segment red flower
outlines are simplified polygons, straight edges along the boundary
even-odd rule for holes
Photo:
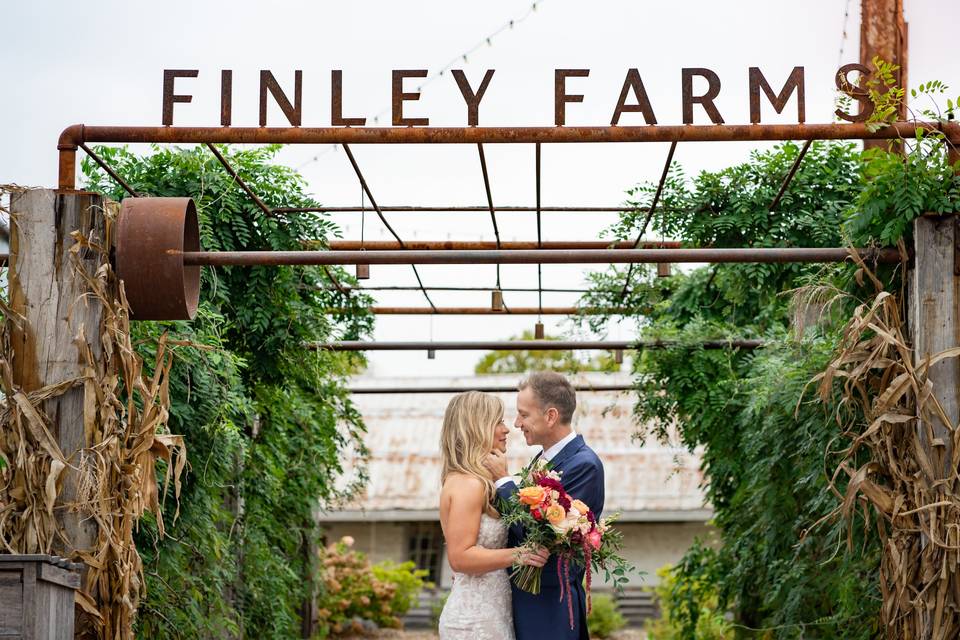
[[[541,511],[537,508],[533,508],[532,510],[531,508],[531,513],[534,518],[538,520],[542,520],[542,515]]]
[[[543,476],[537,480],[537,484],[544,487],[554,490],[558,491],[562,495],[566,495],[562,484],[558,481],[553,479],[546,476]]]

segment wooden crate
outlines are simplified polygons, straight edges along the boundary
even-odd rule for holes
[[[82,565],[72,563],[60,557],[39,554],[21,555],[0,554],[0,640],[16,639],[29,640],[72,640],[74,635],[74,610],[75,592],[80,586]]]

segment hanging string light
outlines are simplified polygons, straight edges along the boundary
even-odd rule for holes
[[[418,88],[418,92],[426,87],[437,78],[444,76],[445,72],[451,70],[453,66],[460,63],[468,64],[469,56],[479,49],[484,46],[493,47],[493,39],[500,35],[503,31],[510,29],[526,20],[529,16],[537,10],[537,5],[541,4],[547,0],[539,0],[532,3],[526,12],[521,17],[510,20],[466,50],[453,58],[434,73],[430,74]],[[381,118],[389,113],[392,107],[383,109],[373,116],[372,120],[375,125],[379,123]],[[298,167],[299,170],[315,162],[327,152],[323,152],[315,156]]]

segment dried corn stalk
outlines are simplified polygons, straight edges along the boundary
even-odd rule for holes
[[[908,340],[901,306],[904,296],[889,292],[862,261],[857,279],[869,278],[877,292],[873,300],[858,306],[844,328],[837,354],[824,372],[815,377],[822,402],[831,402],[836,384],[843,384],[837,415],[849,445],[841,454],[830,484],[842,503],[832,515],[844,517],[850,525],[858,508],[872,507],[883,550],[880,569],[881,619],[887,638],[949,640],[960,637],[960,577],[957,573],[960,550],[960,477],[957,472],[960,433],[937,400],[927,373],[931,366],[945,359],[960,357],[960,348],[954,348],[934,355],[916,365]],[[931,427],[935,417],[947,426],[953,443],[949,472],[939,471],[930,452],[935,441]],[[848,479],[843,493],[838,490],[838,477]]]
[[[8,553],[50,553],[57,538],[66,543],[54,517],[54,508],[61,485],[60,473],[69,465],[80,471],[79,500],[68,507],[95,521],[98,530],[95,548],[74,550],[73,559],[85,562],[89,568],[76,600],[86,614],[78,631],[82,636],[112,639],[133,638],[133,623],[139,601],[144,592],[143,568],[132,535],[141,517],[148,511],[155,516],[161,535],[164,530],[156,468],[158,458],[166,462],[164,495],[172,480],[175,498],[179,497],[181,477],[187,461],[183,437],[166,433],[169,407],[168,377],[173,358],[164,334],[156,348],[156,367],[149,372],[130,341],[129,307],[109,263],[106,249],[75,233],[71,255],[76,275],[88,284],[87,304],[91,298],[103,308],[99,339],[104,355],[96,361],[86,335],[76,335],[84,371],[81,377],[25,395],[12,383],[10,326],[19,319],[3,304],[4,321],[0,327],[0,454],[6,464],[0,473],[0,543]],[[66,460],[48,429],[49,421],[41,409],[42,402],[76,386],[83,386],[85,447]],[[81,268],[78,255],[82,247],[101,255],[100,265],[93,277]],[[115,206],[108,206],[103,213],[111,219],[115,216]]]

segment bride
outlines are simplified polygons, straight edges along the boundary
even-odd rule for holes
[[[439,635],[442,640],[476,639],[485,640],[513,640],[514,632],[511,608],[511,592],[508,573],[503,569],[520,564],[542,567],[549,556],[545,548],[532,552],[522,548],[506,548],[507,528],[500,520],[493,504],[496,495],[493,481],[481,462],[494,449],[505,452],[508,430],[504,422],[504,406],[498,398],[478,391],[471,391],[453,396],[446,410],[441,435],[441,450],[443,461],[439,512],[450,566],[453,571],[453,586],[439,619]]]

